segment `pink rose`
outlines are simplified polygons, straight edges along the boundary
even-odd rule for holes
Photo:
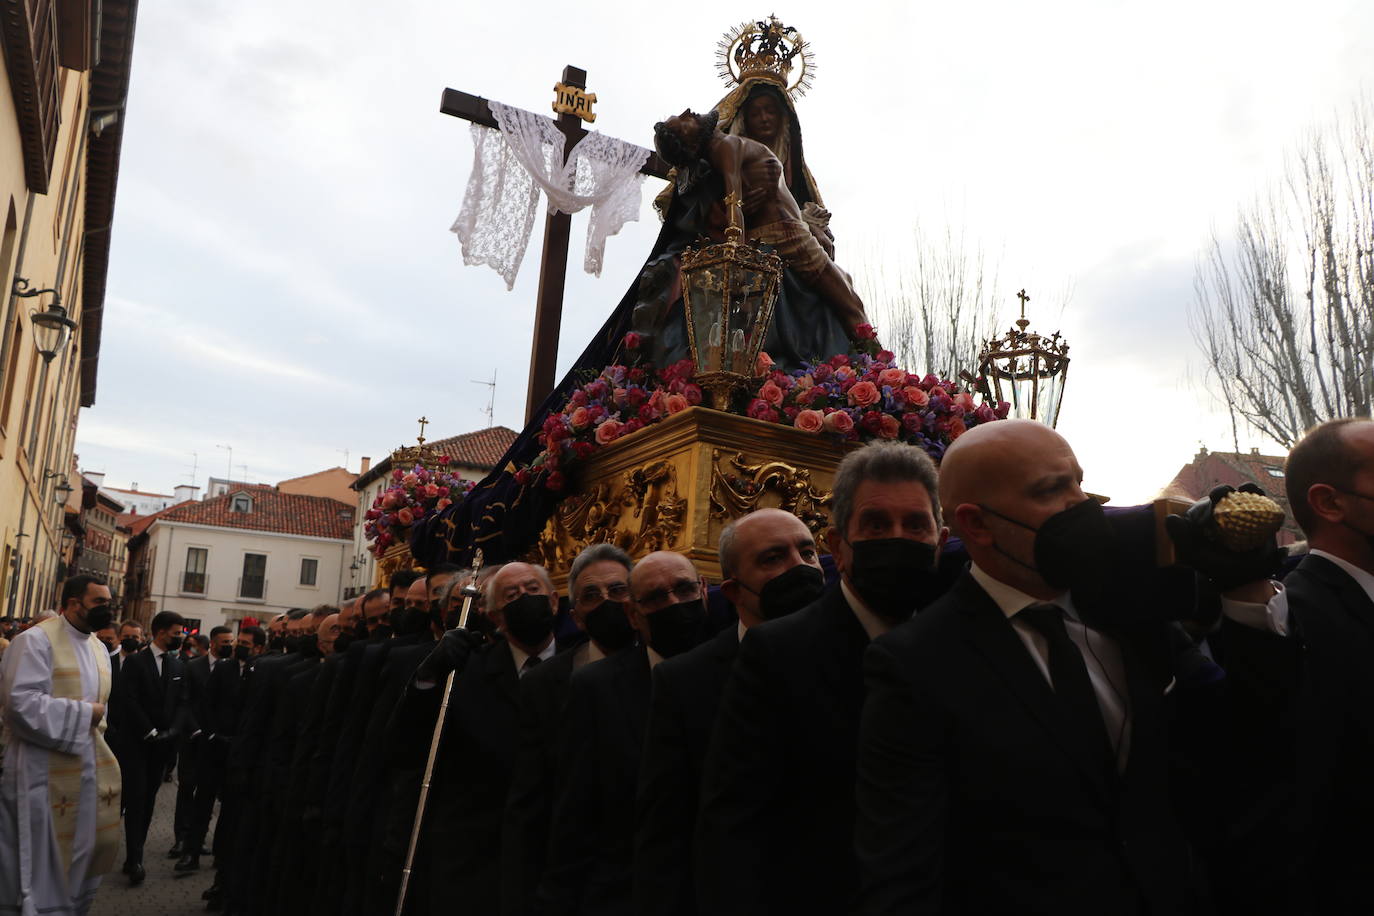
[[[621,435],[622,431],[622,423],[613,419],[607,419],[597,426],[595,432],[595,437],[598,444],[605,445],[612,441]]]
[[[797,429],[811,433],[819,433],[824,426],[825,418],[818,410],[807,409],[799,412],[796,416],[794,424]]]
[[[755,398],[750,401],[746,411],[747,415],[753,418],[769,422],[777,422],[779,418],[779,413],[762,398]]]
[[[894,417],[888,414],[883,414],[880,423],[879,434],[882,438],[891,439],[897,438],[901,428],[901,423]]]
[[[975,415],[979,422],[988,422],[998,419],[992,407],[985,403],[976,408]]]
[[[766,352],[760,351],[756,359],[755,368],[755,376],[761,376],[765,375],[774,367],[774,362]]]
[[[634,350],[638,349],[641,343],[641,336],[634,332],[628,332],[624,338],[624,345],[627,349]]]
[[[428,484],[423,487],[424,497],[433,499],[439,497],[439,487],[433,484]]]
[[[860,381],[852,386],[848,392],[848,400],[857,407],[868,407],[878,402],[881,397],[881,393],[873,383],[868,381]]]
[[[941,397],[948,398],[949,396],[945,390],[937,385],[929,390],[929,394],[931,398]]]
[[[833,374],[834,378],[842,383],[855,378],[855,373],[851,366],[840,366],[835,368]]]
[[[832,377],[833,373],[833,368],[828,364],[823,364],[818,365],[813,368],[812,375],[816,383],[824,383]]]
[[[913,386],[909,386],[903,389],[903,395],[905,400],[908,405],[914,408],[921,408],[927,406],[929,402],[929,396],[923,389]]]
[[[947,426],[949,436],[951,440],[956,438],[966,432],[967,427],[964,421],[961,417],[953,417],[949,419]]]
[[[436,510],[442,510],[452,505],[452,500],[445,498],[441,498],[436,505]]]
[[[666,409],[669,414],[675,414],[688,408],[690,405],[686,397],[680,394],[671,394],[666,397],[665,402]]]
[[[580,430],[586,428],[590,421],[589,411],[584,407],[576,407],[569,417],[569,421],[575,430]]]
[[[691,383],[686,383],[683,388],[682,394],[688,400],[689,404],[694,406],[700,404],[702,400],[702,392],[699,386]]]
[[[530,473],[527,468],[520,468],[515,473],[514,477],[518,485],[524,486],[529,483]]]
[[[883,369],[879,374],[879,384],[884,386],[897,387],[905,383],[907,374],[904,370],[895,368]]]
[[[828,432],[846,435],[852,431],[854,426],[853,420],[847,412],[840,410],[836,410],[824,416],[824,428]]]
[[[441,497],[448,497],[450,494],[450,488],[447,486],[439,486],[437,489],[438,495]]]
[[[418,477],[413,473],[408,473],[403,476],[402,481],[403,485],[407,487],[414,487],[418,482]]]
[[[966,413],[974,410],[974,405],[972,395],[967,392],[961,392],[953,396],[953,403]]]
[[[393,479],[398,482],[402,480],[404,473],[401,469],[398,468],[393,470],[392,475]]]
[[[796,379],[794,386],[800,391],[805,391],[814,387],[815,381],[811,375],[807,374]]]
[[[861,340],[876,339],[876,332],[871,324],[865,323],[856,326],[854,330],[855,339]]]
[[[759,397],[769,404],[775,407],[781,405],[783,398],[783,392],[781,388],[773,382],[769,381],[762,386],[759,391]]]
[[[408,508],[401,508],[396,514],[396,521],[402,526],[408,526],[412,524],[414,520],[414,513]]]
[[[547,476],[544,484],[546,488],[552,491],[561,491],[565,485],[565,477],[561,471],[554,471]]]
[[[583,441],[573,442],[572,449],[575,457],[584,460],[590,457],[595,452],[596,446],[592,443]]]

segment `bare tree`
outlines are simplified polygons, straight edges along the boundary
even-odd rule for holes
[[[1233,241],[1214,236],[1194,275],[1196,299],[1189,318],[1193,333],[1208,365],[1208,384],[1230,412],[1234,433],[1241,422],[1289,447],[1313,424],[1340,416],[1369,416],[1374,395],[1374,179],[1374,112],[1366,99],[1326,130],[1311,133],[1287,160],[1283,177],[1275,189],[1240,212]]]
[[[881,341],[897,356],[898,364],[912,372],[929,372],[954,380],[963,371],[978,373],[978,357],[984,342],[995,334],[1009,297],[998,292],[997,266],[977,243],[969,244],[963,233],[946,226],[942,233],[931,235],[918,224],[909,238],[889,251],[878,245],[864,245],[865,256],[857,263],[855,285],[880,332]]]

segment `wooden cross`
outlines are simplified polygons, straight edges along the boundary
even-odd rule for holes
[[[423,445],[425,440],[424,433],[425,426],[429,423],[426,416],[422,416],[417,422],[420,424],[420,433],[418,437],[418,444]]]
[[[558,212],[546,216],[527,395],[526,422],[530,422],[535,412],[554,385],[570,234],[570,214]],[[590,104],[596,97],[572,91],[586,89],[586,70],[566,65],[560,83],[555,86],[556,98],[555,109],[561,112],[554,122],[565,138],[563,160],[587,132],[581,125],[583,119],[594,120]],[[499,129],[485,98],[446,88],[441,99],[440,112],[494,129]],[[667,180],[669,167],[656,153],[652,153],[640,172]]]

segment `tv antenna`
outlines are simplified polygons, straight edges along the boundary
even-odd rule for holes
[[[489,398],[488,405],[480,411],[488,417],[488,428],[494,425],[494,395],[496,384],[496,370],[494,369],[491,381],[477,380],[471,380],[473,384],[477,384],[489,387]]]

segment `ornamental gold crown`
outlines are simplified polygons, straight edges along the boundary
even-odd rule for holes
[[[815,70],[814,58],[809,45],[797,30],[770,16],[767,20],[747,21],[724,33],[717,46],[717,69],[724,82],[738,84],[754,78],[772,82],[792,95],[801,96],[810,86]]]

